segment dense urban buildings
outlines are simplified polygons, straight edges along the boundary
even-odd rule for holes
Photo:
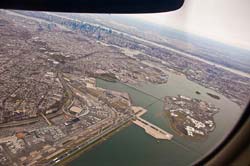
[[[0,140],[0,165],[53,165],[61,161],[94,143],[104,136],[123,126],[129,125],[132,121],[143,128],[150,135],[156,138],[172,139],[173,135],[154,125],[138,116],[138,111],[128,93],[96,87],[96,78],[110,82],[117,82],[131,86],[150,85],[155,84],[159,85],[168,83],[169,73],[180,75],[202,86],[213,90],[243,108],[248,101],[250,92],[250,78],[230,71],[212,62],[191,57],[185,53],[143,40],[108,27],[75,19],[70,16],[58,13],[15,11],[0,10]],[[214,115],[221,110],[210,103],[179,94],[178,96],[164,96],[164,105],[162,109],[166,112],[173,128],[176,133],[192,139],[198,139],[208,137],[215,127]],[[206,93],[212,98],[221,99],[214,94]]]

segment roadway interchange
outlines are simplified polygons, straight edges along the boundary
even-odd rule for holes
[[[123,93],[104,89],[96,87],[94,78],[86,77],[81,77],[64,73],[58,71],[55,75],[65,91],[64,92],[65,97],[64,102],[59,111],[54,113],[46,114],[41,113],[41,116],[31,119],[15,122],[16,128],[18,128],[13,136],[0,138],[0,144],[2,148],[9,153],[4,154],[8,158],[7,162],[19,162],[23,165],[33,165],[37,164],[44,165],[55,165],[62,161],[83,150],[102,138],[125,125],[132,122],[145,129],[146,132],[157,139],[171,139],[172,135],[164,131],[139,117],[147,111],[140,107],[131,106],[130,98],[127,93]],[[137,124],[140,120],[148,124],[143,126],[144,125]],[[1,132],[10,131],[3,126]]]
[[[99,139],[103,136],[120,127],[131,120],[134,116],[131,107],[130,99],[128,94],[103,89],[95,87],[95,79],[87,77],[78,77],[59,72],[55,74],[64,89],[65,99],[60,111],[48,114],[41,114],[41,116],[31,119],[15,122],[16,127],[12,127],[11,129],[16,131],[13,136],[3,137],[1,135],[0,142],[1,149],[10,153],[3,154],[6,159],[5,164],[18,162],[22,165],[37,164],[51,164],[71,155],[76,151],[85,147]],[[6,124],[1,124],[1,134],[8,134],[10,129],[5,127]],[[57,153],[59,152],[63,153],[60,155]],[[56,161],[55,158],[59,158]]]
[[[243,77],[193,58],[148,43],[117,32],[112,29],[81,22],[45,12],[8,11],[0,10],[0,48],[1,52],[0,57],[0,165],[35,165],[54,164],[83,149],[108,133],[130,121],[144,128],[147,133],[153,136],[170,140],[172,135],[142,119],[134,113],[131,99],[127,93],[113,91],[96,87],[94,78],[100,78],[104,80],[113,82],[117,81],[128,86],[138,85],[142,83],[159,84],[167,84],[170,71],[176,73],[207,88],[213,89],[239,105],[244,106],[249,94],[249,78]],[[192,135],[192,125],[204,126],[193,117],[186,115],[187,110],[194,110],[188,107],[193,100],[188,101],[175,100],[165,107],[169,113],[169,118],[176,118],[182,123],[187,119],[179,118],[182,114],[194,123],[187,126],[188,133]],[[214,128],[210,116],[206,125],[212,125],[210,131]],[[204,102],[199,101],[200,105],[207,106]],[[159,132],[166,135],[158,137]]]
[[[86,141],[91,140],[99,133],[100,129],[104,132],[111,129],[117,124],[122,124],[130,120],[134,114],[131,108],[131,100],[127,93],[118,92],[95,87],[95,77],[101,77],[105,79],[118,81],[130,84],[137,84],[141,82],[156,83],[167,83],[167,75],[157,69],[136,61],[130,57],[127,57],[119,48],[109,47],[99,43],[88,36],[76,33],[71,30],[57,26],[51,29],[48,22],[38,19],[18,14],[14,12],[0,10],[0,21],[1,46],[0,63],[0,160],[2,165],[35,165],[47,163],[57,157],[61,153],[65,153]]]

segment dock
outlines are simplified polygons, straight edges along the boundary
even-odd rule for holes
[[[140,127],[144,129],[146,133],[152,136],[157,139],[171,140],[173,137],[173,135],[164,130],[153,124],[152,123],[145,120],[140,117],[142,115],[147,112],[147,110],[143,108],[139,107],[132,107],[133,110],[136,115],[136,119],[132,122],[135,124]]]

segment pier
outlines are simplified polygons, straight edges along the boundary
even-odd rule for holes
[[[152,136],[157,139],[161,139],[170,140],[173,138],[173,135],[164,130],[153,124],[141,118],[140,116],[144,114],[147,110],[140,107],[132,107],[133,110],[136,115],[136,120],[133,121],[133,123],[144,129],[146,133]]]

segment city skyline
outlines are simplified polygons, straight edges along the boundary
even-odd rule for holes
[[[228,1],[224,0],[216,1],[217,0],[204,1],[200,1],[186,0],[183,5],[181,9],[175,11],[164,13],[146,14],[142,14],[124,15],[124,16],[141,20],[160,25],[169,27],[200,36],[208,38],[215,40],[234,46],[250,50],[250,30],[250,22],[248,17],[250,14],[248,7],[249,1],[245,0],[240,3],[236,0],[232,0]]]

